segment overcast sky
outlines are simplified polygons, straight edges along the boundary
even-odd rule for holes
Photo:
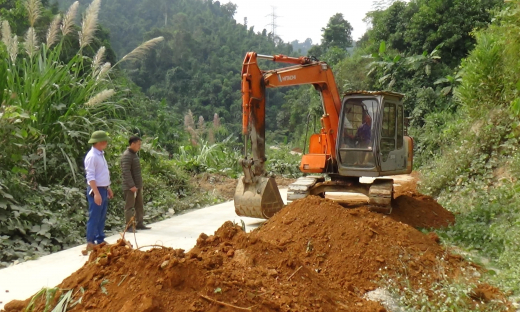
[[[365,14],[373,8],[371,0],[301,0],[297,1],[291,0],[240,0],[222,1],[221,3],[231,2],[238,5],[237,12],[235,18],[238,23],[244,24],[244,17],[248,18],[248,27],[253,26],[257,32],[265,28],[270,32],[272,27],[269,25],[271,22],[272,6],[275,6],[275,13],[279,17],[275,20],[278,25],[276,32],[285,42],[296,40],[303,41],[307,38],[311,38],[314,43],[319,43],[321,39],[321,28],[325,27],[330,17],[337,13],[342,13],[347,21],[349,21],[353,28],[353,39],[356,40],[360,38],[366,30],[367,26],[363,21]]]

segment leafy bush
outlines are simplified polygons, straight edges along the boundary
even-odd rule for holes
[[[196,174],[204,172],[213,173],[218,173],[230,176],[231,177],[236,177],[242,171],[239,167],[238,160],[242,157],[231,136],[222,142],[211,144],[205,141],[201,141],[198,145],[193,145],[181,146],[179,154],[176,157],[177,164],[189,172]]]
[[[72,187],[57,186],[32,188],[24,181],[11,174],[4,172],[0,178],[0,244],[2,252],[0,254],[0,267],[6,265],[11,261],[19,259],[27,259],[63,249],[75,246],[84,240],[86,217],[86,199],[85,190]],[[11,188],[6,185],[17,185]]]
[[[287,146],[278,146],[267,150],[267,154],[266,171],[271,174],[278,175],[288,178],[296,178],[302,176],[302,174],[299,168],[302,156],[298,154],[292,154],[291,149]]]
[[[86,196],[86,183],[78,182],[74,188],[60,185],[53,185],[33,187],[16,174],[0,170],[0,268],[16,260],[25,260],[75,246],[84,243],[86,222],[88,215],[88,206]],[[145,222],[149,223],[165,219],[180,211],[216,203],[216,198],[204,193],[189,198],[195,191],[189,183],[189,176],[174,160],[170,160],[164,155],[153,151],[152,145],[145,140],[140,154],[144,184]],[[111,172],[112,188],[116,197],[110,201],[106,223],[106,232],[110,235],[124,229],[124,203],[119,162],[119,156],[126,146],[121,136],[115,136],[107,151],[107,159]]]
[[[520,158],[518,154],[519,135],[517,130],[518,116],[514,108],[520,93],[520,69],[517,57],[520,50],[520,1],[516,0],[510,2],[502,12],[498,13],[495,20],[489,28],[475,33],[476,47],[462,63],[461,84],[454,90],[459,106],[457,112],[446,119],[446,124],[435,130],[439,133],[439,153],[426,163],[421,170],[423,177],[422,191],[438,196],[439,202],[456,214],[457,221],[455,225],[441,232],[447,241],[461,246],[470,251],[471,256],[491,263],[493,278],[502,286],[518,293],[520,282],[520,248],[518,248],[520,216],[518,193],[520,187],[517,177],[520,172]]]

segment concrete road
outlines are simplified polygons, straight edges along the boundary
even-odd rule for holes
[[[229,202],[180,214],[166,220],[151,225],[152,229],[136,233],[137,244],[141,246],[159,244],[169,247],[185,249],[187,251],[194,247],[196,240],[201,233],[212,234],[226,221],[234,221],[240,224],[240,218],[245,222],[247,231],[251,230],[262,224],[265,220],[259,219],[239,217],[235,214],[233,202]],[[83,266],[88,258],[80,254],[84,247],[83,245],[42,257],[36,260],[25,262],[0,270],[0,311],[7,302],[14,299],[25,300],[44,287],[55,287],[64,279]],[[112,235],[105,240],[109,243],[115,243],[121,235]],[[133,234],[127,233],[126,237],[135,245]],[[280,190],[282,198],[287,198],[286,189]]]

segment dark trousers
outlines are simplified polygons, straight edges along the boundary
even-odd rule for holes
[[[87,197],[89,205],[89,218],[87,222],[87,230],[86,237],[88,243],[92,243],[99,244],[104,241],[105,237],[104,230],[105,224],[108,205],[108,190],[105,188],[98,188],[100,194],[102,199],[101,205],[97,205],[94,201],[94,197],[89,195],[91,189],[89,185],[87,188]]]
[[[142,189],[138,189],[136,193],[129,190],[124,190],[125,205],[124,210],[125,208],[125,216],[126,224],[128,224],[133,216],[135,216],[135,221],[138,227],[144,226],[143,221],[144,213]]]

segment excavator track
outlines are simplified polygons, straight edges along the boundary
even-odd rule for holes
[[[393,179],[375,179],[373,183],[371,184],[368,195],[369,199],[369,208],[371,211],[389,214],[392,212],[392,203],[394,190],[393,185]]]
[[[325,192],[346,192],[363,194],[368,197],[368,205],[370,210],[376,212],[390,214],[392,210],[393,188],[393,180],[382,178],[375,179],[372,184],[359,183],[359,181],[344,181],[340,180],[336,181],[325,181],[325,178],[320,176],[309,176],[302,177],[290,185],[287,194],[287,203],[312,195],[315,195],[324,197]]]
[[[325,181],[325,178],[321,176],[309,176],[303,177],[298,178],[295,182],[289,185],[287,193],[287,204],[298,199],[304,198],[311,195],[311,190],[317,183]]]

